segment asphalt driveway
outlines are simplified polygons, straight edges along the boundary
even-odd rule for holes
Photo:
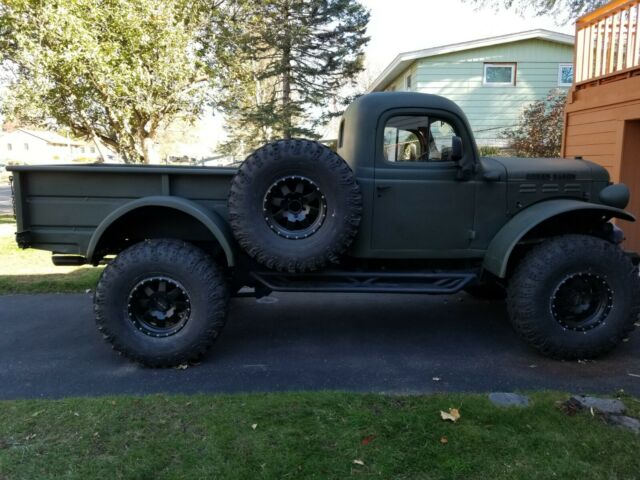
[[[12,205],[11,190],[9,186],[4,184],[0,184],[0,214],[11,214],[13,211]]]
[[[640,396],[640,351],[640,334],[635,335],[612,354],[595,362],[557,362],[540,357],[520,341],[511,330],[502,304],[473,300],[463,294],[445,297],[381,295],[280,294],[260,300],[239,298],[233,301],[228,325],[218,343],[200,365],[185,369],[154,370],[138,366],[115,354],[100,336],[94,326],[90,295],[2,296],[0,304],[0,399],[120,394],[219,392],[239,392],[334,389],[367,392],[422,393],[442,391],[511,391],[519,389],[558,389],[580,392],[610,393],[621,389]]]

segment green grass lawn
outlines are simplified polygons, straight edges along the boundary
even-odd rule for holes
[[[640,436],[606,424],[598,417],[585,412],[569,417],[559,409],[559,403],[569,396],[557,393],[533,393],[531,408],[496,408],[482,395],[444,395],[403,397],[338,393],[282,393],[227,396],[164,396],[0,402],[0,477],[7,479],[191,479],[268,479],[299,478],[326,479],[358,478],[411,479],[637,479],[640,475]],[[457,406],[462,416],[456,424],[442,420],[438,412]],[[638,414],[638,400],[626,398],[627,404]]]
[[[57,267],[52,264],[50,252],[29,249],[25,250],[19,249],[15,241],[15,224],[12,215],[1,215],[0,220],[0,294],[25,293],[54,293],[83,292],[89,289],[94,289],[102,268],[84,267]]]
[[[14,220],[13,215],[1,214],[0,215],[0,225],[11,225],[15,223],[15,218]]]

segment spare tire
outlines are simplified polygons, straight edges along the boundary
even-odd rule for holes
[[[281,271],[302,272],[320,269],[330,262],[336,262],[349,246],[356,235],[362,212],[362,196],[351,169],[343,159],[327,147],[317,142],[297,139],[278,141],[261,147],[246,159],[233,179],[229,196],[229,210],[230,222],[234,235],[244,250],[257,261],[269,268]]]

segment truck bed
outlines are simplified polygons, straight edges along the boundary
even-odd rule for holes
[[[13,166],[7,168],[13,175],[14,208],[17,220],[17,238],[20,245],[59,253],[85,256],[92,235],[100,223],[110,214],[128,202],[144,197],[155,196],[176,196],[189,199],[227,218],[227,198],[231,180],[237,168],[112,165],[56,165],[52,166]]]

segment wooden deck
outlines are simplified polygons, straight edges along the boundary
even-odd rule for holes
[[[597,162],[608,169],[613,181],[626,183],[632,190],[632,200],[629,208],[640,220],[640,0],[616,0],[579,19],[576,25],[575,82],[569,95],[565,116],[565,129],[563,138],[562,155],[568,157],[578,156]],[[626,247],[640,252],[640,223],[624,226],[627,236]]]

